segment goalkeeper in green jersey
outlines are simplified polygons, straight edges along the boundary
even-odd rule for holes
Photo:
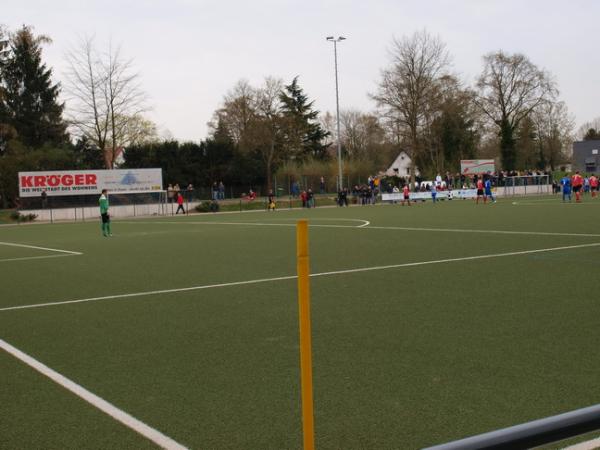
[[[110,222],[109,208],[108,193],[107,189],[103,189],[101,195],[99,199],[99,203],[102,225],[102,232],[105,237],[112,236]]]

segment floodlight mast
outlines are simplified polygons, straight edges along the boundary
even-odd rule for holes
[[[337,128],[337,145],[338,167],[338,189],[340,192],[343,188],[343,173],[342,166],[341,145],[340,124],[339,101],[338,73],[337,56],[337,43],[342,41],[346,39],[346,38],[342,36],[338,36],[337,40],[334,36],[327,36],[326,40],[334,43],[334,53],[335,75],[336,97],[336,106]]]

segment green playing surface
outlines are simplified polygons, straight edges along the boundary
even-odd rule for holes
[[[558,197],[538,197],[480,205],[461,200],[404,207],[396,205],[205,215],[112,221],[113,238],[103,238],[98,222],[0,226],[0,338],[181,444],[198,449],[288,449],[302,447],[299,383],[298,319],[295,272],[295,221],[306,217],[310,224],[314,391],[316,444],[319,449],[419,448],[599,403],[600,346],[598,280],[600,261],[600,200],[586,197],[583,204],[562,204]],[[0,349],[0,448],[152,448],[156,445]]]

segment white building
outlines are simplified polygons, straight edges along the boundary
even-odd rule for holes
[[[411,160],[406,152],[402,151],[386,171],[385,174],[389,176],[394,176],[405,177],[410,176],[410,170]],[[418,169],[415,169],[415,175],[419,175]]]

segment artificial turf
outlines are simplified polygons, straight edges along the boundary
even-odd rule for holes
[[[102,238],[98,222],[0,227],[0,241],[80,252],[84,255],[1,262],[5,259],[49,255],[48,250],[0,246],[0,338],[6,341],[179,442],[192,448],[255,449],[301,448],[296,281],[291,279],[5,311],[7,307],[290,276],[295,274],[295,220],[309,218],[312,273],[317,273],[600,243],[598,224],[600,201],[587,198],[583,205],[563,204],[555,197],[501,199],[498,204],[476,205],[470,200],[403,207],[396,205],[190,216],[114,221],[112,238]],[[322,449],[417,448],[531,420],[600,402],[597,318],[600,312],[597,284],[600,247],[581,248],[319,276],[311,279],[316,443]],[[4,380],[0,387],[0,448],[142,448],[152,444],[1,351],[0,364]],[[526,231],[534,234],[484,233],[422,230],[418,229]],[[585,236],[560,236],[535,232],[589,234]]]

